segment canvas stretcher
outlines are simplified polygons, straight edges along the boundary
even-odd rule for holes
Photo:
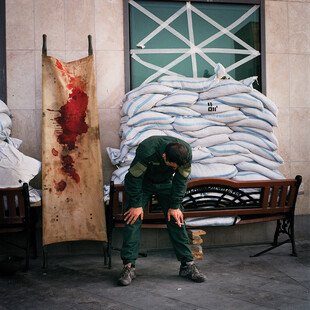
[[[101,157],[98,112],[96,94],[96,83],[92,55],[78,60],[66,63],[53,57],[42,55],[42,93],[43,97],[42,108],[42,156],[43,242],[44,246],[49,244],[68,241],[83,240],[107,241],[105,216],[103,198],[102,162]]]

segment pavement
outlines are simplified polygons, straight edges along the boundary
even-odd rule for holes
[[[122,267],[119,252],[113,251],[112,269],[108,269],[104,264],[102,255],[49,255],[49,265],[46,273],[42,268],[42,258],[32,259],[30,269],[27,273],[20,271],[12,276],[0,276],[0,309],[124,309],[145,309],[149,310],[162,309],[273,309],[310,309],[310,240],[297,241],[298,258],[289,255],[291,249],[289,244],[284,245],[268,253],[254,258],[249,256],[264,249],[267,245],[260,245],[214,248],[204,248],[204,259],[196,262],[199,269],[207,275],[207,281],[203,283],[194,283],[178,276],[179,263],[175,260],[174,253],[170,250],[158,250],[149,252],[147,257],[140,258],[137,262],[137,277],[130,286],[124,287],[117,286],[117,279]]]

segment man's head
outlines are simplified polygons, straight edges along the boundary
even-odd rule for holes
[[[171,167],[175,170],[180,166],[182,166],[188,163],[189,161],[189,152],[185,145],[175,142],[174,143],[170,143],[166,146],[165,151],[164,155],[163,153],[163,158],[166,164],[167,165]]]

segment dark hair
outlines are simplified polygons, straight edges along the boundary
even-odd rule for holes
[[[180,143],[174,142],[175,143],[170,143],[166,146],[165,150],[166,158],[167,161],[175,163],[179,166],[181,166],[187,164],[189,161],[189,151],[186,146]]]

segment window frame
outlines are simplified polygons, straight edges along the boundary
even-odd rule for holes
[[[3,102],[7,104],[7,88],[6,69],[6,28],[5,7],[5,0],[0,0],[0,53],[0,98]]]
[[[237,4],[247,4],[260,5],[259,11],[260,15],[260,43],[261,49],[260,53],[261,61],[261,84],[262,93],[266,95],[266,55],[265,32],[265,0],[191,0],[190,2],[210,3]],[[130,23],[129,14],[129,4],[128,0],[125,0],[123,8],[124,16],[124,57],[125,86],[125,93],[131,90],[131,73],[130,62],[130,32],[129,21]],[[169,0],[175,2],[188,2],[185,0]],[[158,1],[166,1],[164,0],[155,0]]]

